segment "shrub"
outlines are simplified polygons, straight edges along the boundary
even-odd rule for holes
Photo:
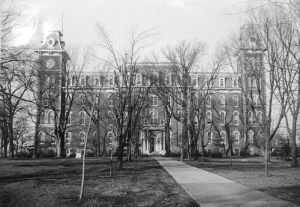
[[[249,151],[242,150],[240,153],[240,156],[245,157],[250,156],[250,155]]]
[[[221,158],[222,157],[222,153],[218,151],[214,152],[212,152],[211,155],[212,158]]]

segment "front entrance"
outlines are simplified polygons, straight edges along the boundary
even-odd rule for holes
[[[150,152],[149,150],[150,153],[157,150],[156,147],[157,139],[157,135],[156,134],[152,132],[150,136]]]
[[[150,140],[150,152],[153,152],[154,150],[155,140],[156,139],[152,138]]]

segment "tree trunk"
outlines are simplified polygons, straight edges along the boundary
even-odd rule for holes
[[[166,156],[169,157],[171,156],[170,143],[170,127],[169,129],[170,120],[168,117],[165,124],[165,132],[166,130],[165,137],[165,146]]]
[[[57,153],[56,157],[59,158],[61,157],[61,145],[60,147],[61,140],[59,137],[57,140],[57,147],[56,145],[57,149]]]
[[[31,158],[37,158],[37,154],[38,142],[39,136],[38,138],[39,132],[40,118],[39,113],[39,111],[37,115],[37,120],[35,124],[35,131],[34,142],[33,157]]]
[[[66,157],[65,148],[65,138],[64,140],[65,135],[64,132],[61,132],[59,133],[60,137],[59,135],[60,139],[60,154],[61,152],[60,157],[65,158]]]
[[[4,151],[3,149],[4,153],[4,158],[7,158],[7,149],[8,143],[7,136],[8,138],[7,134],[8,136],[8,131],[6,117],[4,121],[4,125],[3,130],[4,128],[3,132],[3,136],[4,140],[3,139],[4,143]]]
[[[9,115],[8,129],[9,127],[9,139],[10,143],[9,150],[9,158],[13,158],[14,157],[13,148],[13,118],[11,112]]]
[[[97,141],[96,139],[97,145],[97,157],[100,157],[100,147],[101,149],[100,144],[100,138],[101,140],[100,131],[100,127],[97,127]]]
[[[123,146],[119,145],[118,149],[117,150],[117,164],[116,169],[121,169],[123,166]]]
[[[102,148],[103,152],[102,156],[105,157],[107,157],[106,146],[105,142],[106,140],[105,141],[106,136],[103,136],[103,144]]]

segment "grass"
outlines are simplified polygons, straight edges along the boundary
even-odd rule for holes
[[[279,161],[275,160],[269,164],[269,175],[267,178],[265,175],[265,166],[263,162],[258,159],[254,160],[256,162],[243,162],[236,160],[234,160],[231,171],[230,168],[229,161],[222,159],[213,159],[212,163],[205,161],[203,165],[202,162],[191,160],[185,160],[186,163],[193,166],[210,172],[221,176],[236,182],[255,189],[261,191],[279,198],[285,200],[289,201],[295,204],[300,205],[300,168],[290,168],[290,162]]]
[[[0,206],[90,206],[184,206],[199,206],[154,159],[145,157],[137,159],[130,163],[124,162],[124,169],[113,171],[112,177],[109,176],[110,159],[106,158],[88,158],[86,168],[86,179],[84,195],[82,201],[78,202],[81,180],[82,160],[73,158],[59,159],[0,159]]]

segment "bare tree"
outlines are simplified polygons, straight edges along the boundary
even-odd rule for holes
[[[134,128],[138,125],[141,108],[139,105],[140,101],[146,100],[152,84],[147,78],[146,74],[142,75],[142,71],[144,70],[143,65],[139,65],[137,64],[140,58],[142,50],[153,43],[152,39],[157,35],[153,29],[147,30],[140,33],[137,32],[137,28],[133,28],[128,31],[127,40],[127,46],[119,51],[115,49],[113,43],[105,29],[102,25],[96,24],[95,30],[96,36],[95,45],[107,52],[107,56],[101,60],[111,67],[112,78],[109,84],[112,90],[111,98],[112,102],[111,109],[108,113],[113,124],[116,128],[116,135],[118,144],[117,149],[117,169],[122,168],[124,147],[129,145],[131,141],[131,136],[135,130]],[[140,87],[137,87],[135,81],[138,74],[142,76],[142,81]],[[149,85],[145,86],[149,81]]]
[[[183,125],[182,132],[182,143],[181,162],[184,158],[184,153],[186,153],[188,149],[188,95],[190,92],[190,75],[192,71],[196,69],[200,61],[205,54],[206,50],[206,43],[199,41],[193,41],[189,42],[184,40],[179,43],[174,47],[168,46],[161,51],[170,64],[169,65],[169,70],[174,76],[176,80],[176,83],[178,87],[178,93],[179,95],[175,98],[181,101],[180,105],[181,105],[183,113],[182,114],[182,121]]]

